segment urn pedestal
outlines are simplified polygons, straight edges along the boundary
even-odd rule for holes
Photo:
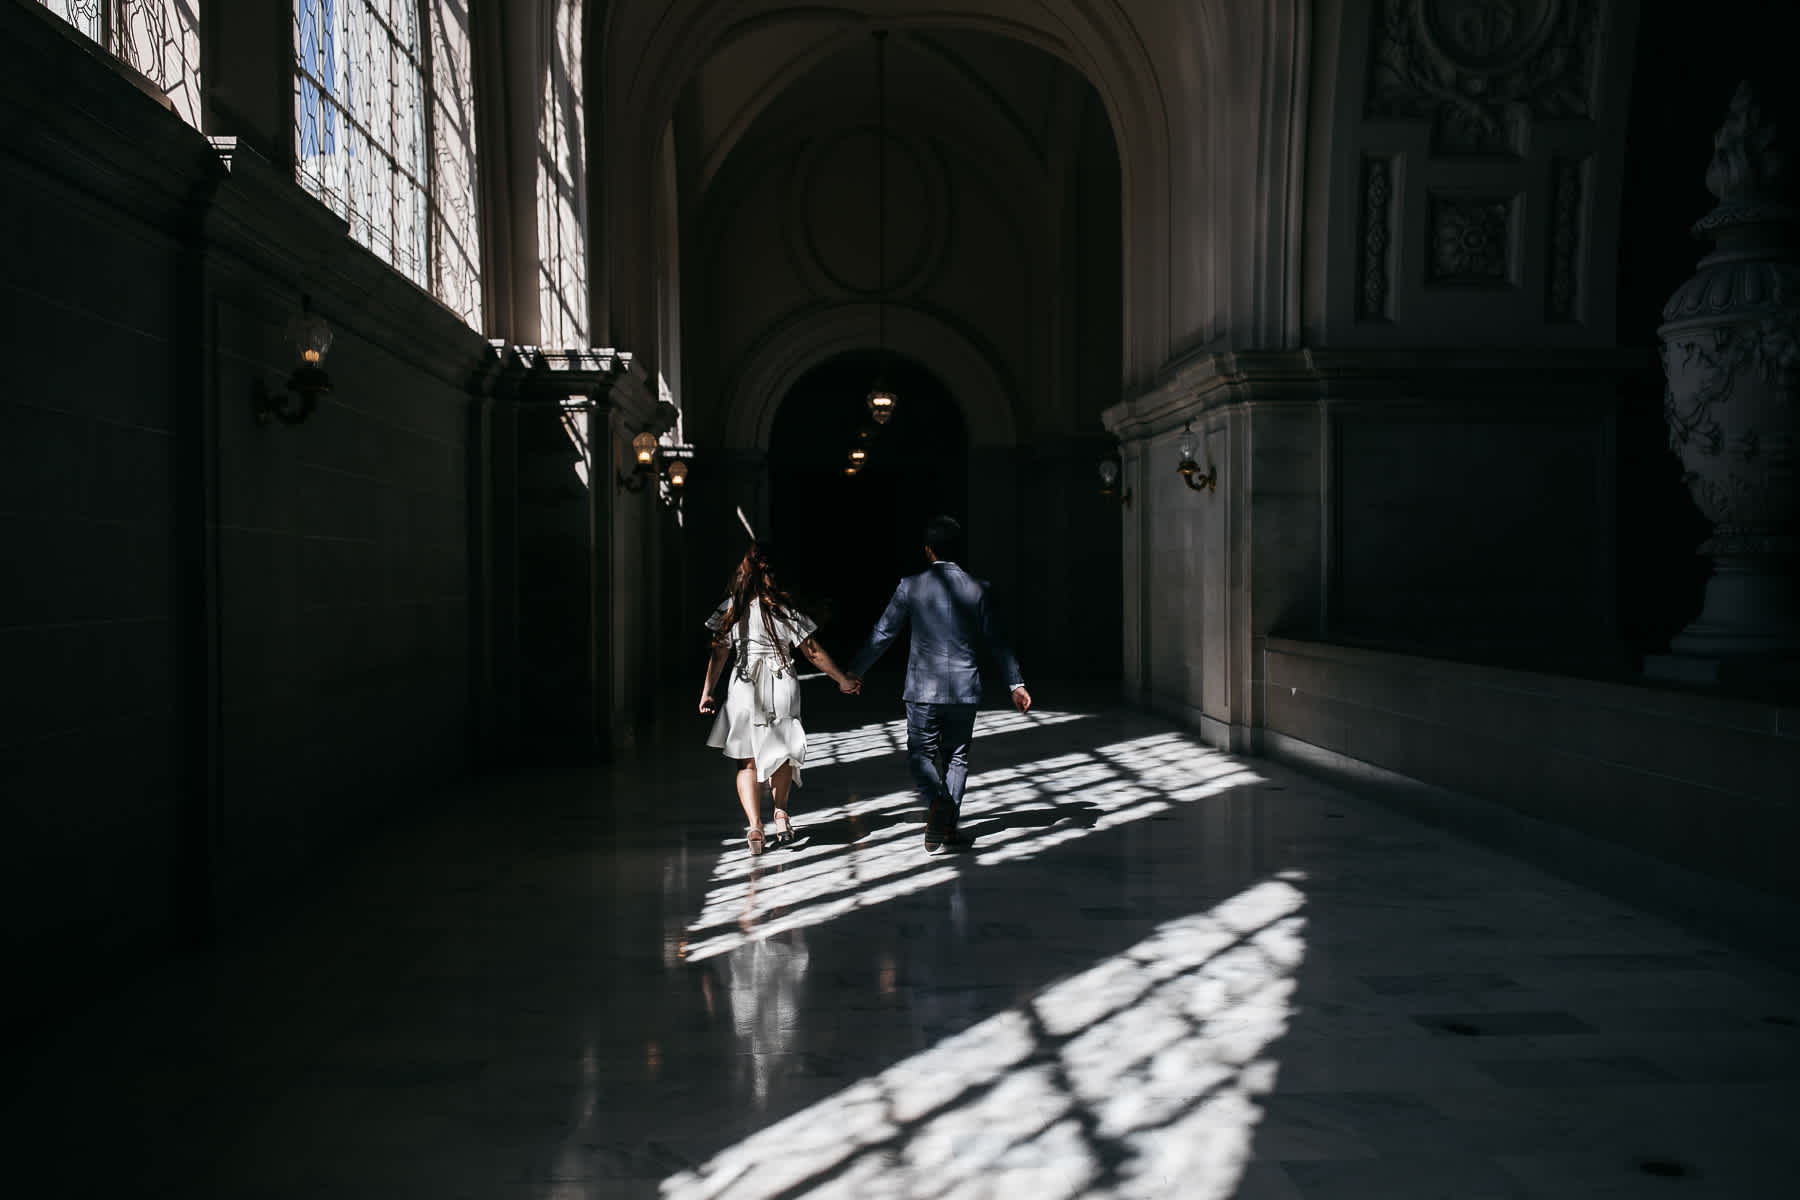
[[[1692,230],[1715,246],[1668,301],[1658,333],[1666,378],[1665,417],[1693,499],[1715,529],[1699,550],[1715,563],[1700,616],[1671,642],[1671,653],[1646,664],[1651,673],[1708,682],[1730,677],[1789,676],[1800,663],[1800,494],[1796,486],[1796,440],[1800,433],[1800,209],[1790,202],[1795,173],[1774,144],[1777,132],[1743,84],[1718,135],[1706,182],[1721,203]]]

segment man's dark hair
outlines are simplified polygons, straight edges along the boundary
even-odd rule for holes
[[[958,562],[962,557],[964,545],[964,532],[960,523],[953,517],[941,514],[932,517],[926,522],[925,543],[940,561]]]

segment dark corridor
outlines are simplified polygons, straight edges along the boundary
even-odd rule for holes
[[[898,579],[925,566],[922,547],[924,521],[935,512],[948,512],[967,522],[968,438],[963,415],[941,381],[909,360],[890,360],[883,377],[900,399],[894,417],[884,426],[875,425],[864,402],[880,366],[875,353],[853,353],[822,364],[803,376],[784,399],[774,424],[769,455],[773,534],[783,579],[821,623],[821,639],[833,654],[847,659],[879,617]],[[896,644],[875,670],[895,674],[905,667],[905,645]],[[852,448],[864,448],[868,458],[854,476],[845,474]]]

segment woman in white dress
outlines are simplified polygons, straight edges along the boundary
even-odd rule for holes
[[[707,622],[713,642],[698,712],[717,715],[707,743],[736,762],[735,790],[748,822],[745,835],[751,854],[761,854],[765,847],[761,808],[762,783],[771,785],[776,843],[782,845],[795,839],[788,810],[790,789],[800,784],[807,740],[800,718],[800,696],[791,651],[793,647],[834,680],[843,694],[858,694],[861,682],[845,675],[813,637],[816,626],[777,585],[765,547],[753,542],[734,574],[728,595]],[[727,659],[736,658],[722,709],[716,704],[715,689]]]

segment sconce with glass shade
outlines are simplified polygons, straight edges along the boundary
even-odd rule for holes
[[[1100,494],[1110,497],[1117,497],[1122,505],[1129,509],[1132,502],[1132,493],[1128,486],[1121,492],[1118,487],[1120,476],[1119,464],[1111,458],[1100,460],[1098,470],[1103,485]]]
[[[653,431],[645,430],[635,435],[630,443],[634,461],[629,472],[616,472],[616,484],[619,489],[633,493],[641,492],[656,480],[658,500],[665,506],[674,507],[680,504],[690,472],[691,446],[662,444]]]
[[[301,310],[287,323],[286,338],[294,345],[297,361],[279,396],[266,386],[259,384],[254,413],[259,423],[277,420],[290,425],[304,421],[316,408],[319,397],[332,391],[332,381],[322,365],[333,341],[333,333],[329,325],[311,309],[310,296],[302,295]]]
[[[633,493],[642,491],[657,473],[655,463],[657,448],[657,440],[654,434],[646,430],[635,435],[630,444],[635,462],[630,472],[619,472],[616,477],[618,488]]]
[[[689,458],[692,454],[692,447],[683,445],[661,447],[660,451],[664,459],[661,484],[659,488],[659,500],[666,507],[677,508],[681,506],[690,469]]]
[[[630,443],[635,462],[629,473],[621,472],[617,475],[618,488],[634,493],[641,491],[654,479],[659,478],[662,473],[658,468],[657,461],[666,448],[661,446],[656,435],[647,429],[635,435]]]
[[[1217,475],[1216,465],[1210,464],[1206,473],[1201,472],[1195,459],[1197,441],[1191,430],[1191,420],[1184,425],[1183,434],[1176,445],[1180,458],[1178,470],[1188,487],[1193,490],[1212,492],[1216,491]]]
[[[851,465],[855,467],[859,468],[865,464],[868,456],[866,451],[859,447],[849,451],[848,457]]]

